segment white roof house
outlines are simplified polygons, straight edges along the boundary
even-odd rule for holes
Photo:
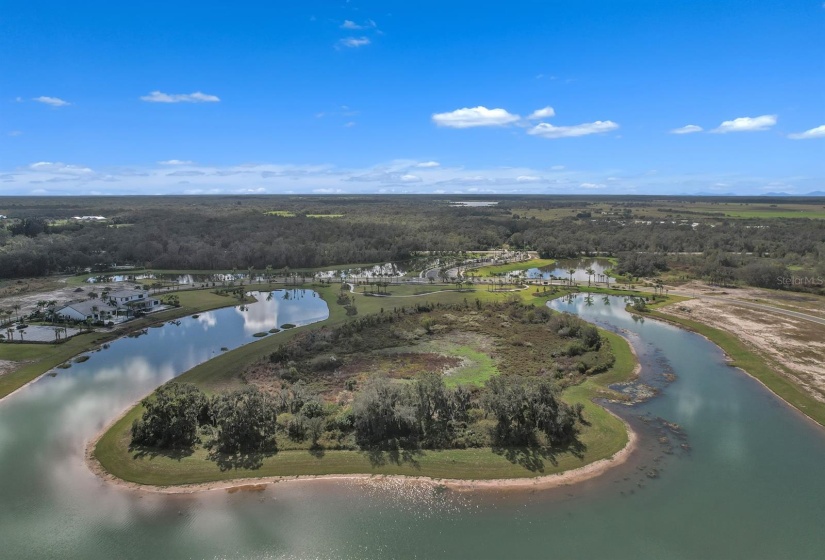
[[[118,308],[105,302],[97,300],[87,300],[68,304],[64,307],[56,311],[55,315],[79,321],[84,321],[88,319],[95,320],[105,320],[116,314]]]
[[[108,302],[118,308],[127,308],[148,310],[160,304],[159,300],[150,296],[147,291],[123,289],[111,292],[107,295]]]

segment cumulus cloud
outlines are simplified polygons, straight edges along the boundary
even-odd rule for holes
[[[545,118],[549,118],[555,116],[555,110],[550,106],[543,107],[545,108],[534,110],[527,118],[531,120],[536,120]]]
[[[777,121],[777,115],[764,115],[756,117],[742,117],[722,122],[719,126],[711,132],[718,133],[745,132],[762,131],[767,130],[775,125]]]
[[[362,36],[360,37],[349,37],[341,39],[338,43],[338,47],[356,48],[368,45],[372,42],[367,36]]]
[[[406,183],[421,182],[422,180],[421,178],[415,175],[411,174],[404,174],[399,177],[399,181]]]
[[[147,95],[139,97],[142,101],[157,103],[206,103],[219,102],[220,98],[214,95],[206,94],[199,91],[188,94],[168,94],[157,90],[151,92]]]
[[[672,134],[688,134],[700,132],[704,130],[701,126],[690,124],[679,128],[673,129],[669,132]]]
[[[519,116],[500,108],[489,109],[483,106],[479,106],[474,108],[464,108],[455,110],[450,112],[432,114],[432,120],[439,126],[454,128],[466,128],[486,126],[504,126],[520,120]]]
[[[440,166],[440,163],[436,161],[428,161],[424,162],[420,162],[416,164],[415,163],[415,167],[420,168],[435,168]]]
[[[825,125],[821,125],[819,126],[800,133],[793,133],[788,135],[788,138],[797,140],[804,139],[825,138]]]
[[[61,107],[70,105],[70,103],[62,99],[56,97],[44,96],[33,98],[33,101],[46,104],[55,107]]]
[[[546,123],[540,123],[526,132],[529,134],[551,139],[569,137],[576,137],[609,132],[620,128],[616,122],[609,121],[598,121],[569,126],[556,126]]]
[[[521,175],[516,178],[516,182],[519,183],[533,183],[540,182],[542,177],[526,175]]]
[[[170,160],[163,161],[157,162],[161,165],[177,166],[178,165],[190,165],[194,163],[193,161],[187,160],[170,159]]]

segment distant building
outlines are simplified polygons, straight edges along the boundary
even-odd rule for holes
[[[87,300],[68,304],[64,307],[57,310],[55,314],[59,317],[80,321],[92,320],[93,321],[107,321],[117,314],[117,308],[106,302],[95,300]]]
[[[100,216],[76,216],[72,217],[73,220],[84,221],[106,221],[107,219],[106,217]]]

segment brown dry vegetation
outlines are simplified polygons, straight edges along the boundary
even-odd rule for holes
[[[580,383],[588,374],[604,370],[613,362],[609,346],[576,354],[567,350],[577,340],[559,336],[556,322],[547,323],[546,311],[510,304],[485,305],[479,310],[474,305],[463,311],[437,309],[424,313],[401,313],[388,324],[373,325],[345,338],[336,339],[333,329],[320,329],[296,336],[286,346],[294,348],[312,345],[312,351],[298,360],[261,360],[248,367],[241,376],[245,381],[268,391],[278,391],[286,384],[301,381],[328,403],[346,403],[352,398],[352,390],[371,376],[381,375],[400,380],[409,380],[422,372],[440,372],[447,383],[464,384],[478,387],[495,374],[551,377],[563,387]]]

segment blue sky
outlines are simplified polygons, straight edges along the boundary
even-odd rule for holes
[[[825,5],[821,0],[697,1],[431,2],[328,1],[237,3],[215,2],[29,2],[0,0],[0,194],[328,193],[347,192],[532,193],[803,193],[825,189]]]

